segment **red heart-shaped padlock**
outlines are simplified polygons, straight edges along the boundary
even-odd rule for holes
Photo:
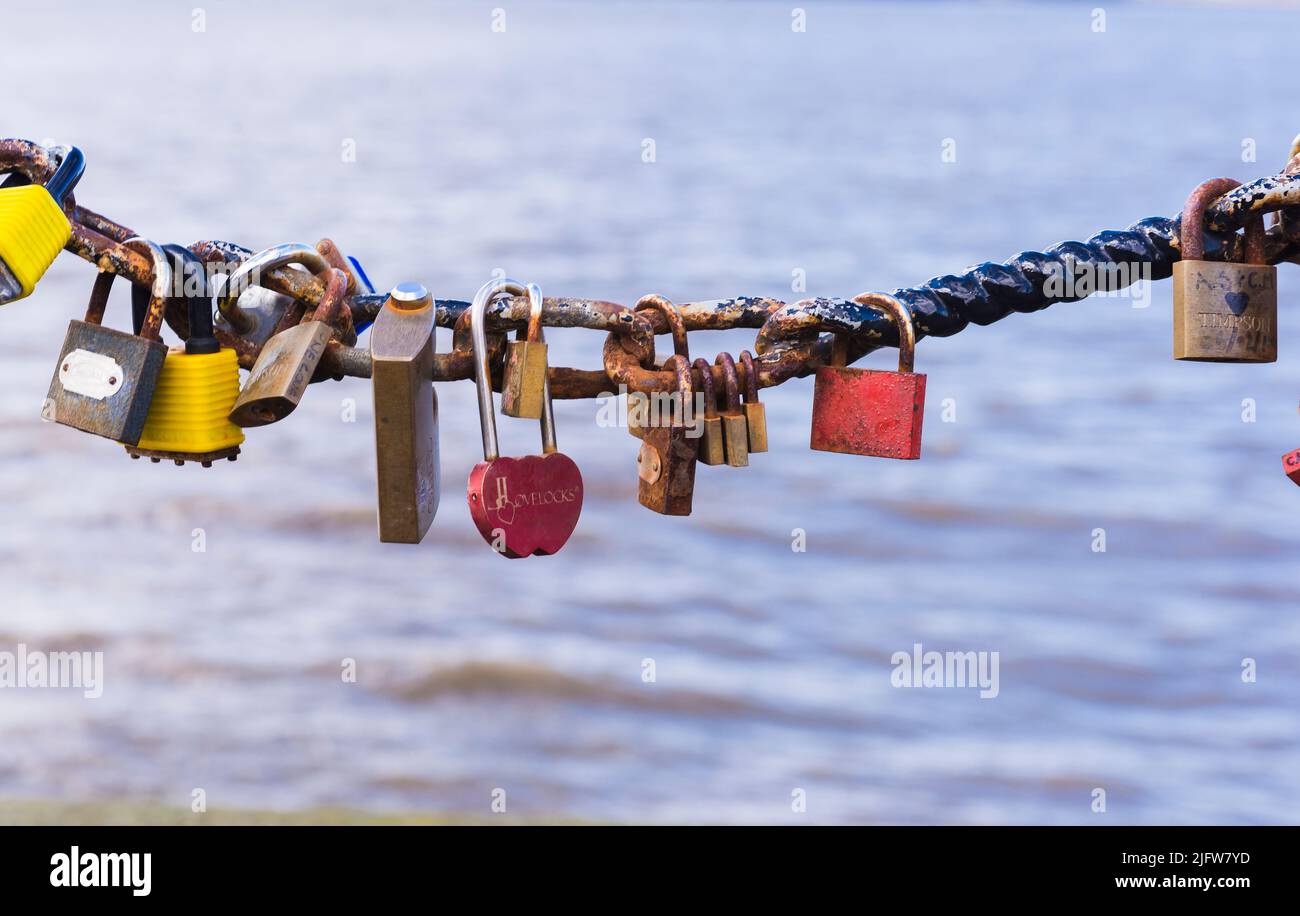
[[[507,558],[520,558],[536,554],[547,555],[559,552],[575,529],[582,508],[583,484],[580,470],[569,457],[558,451],[547,454],[513,458],[507,457],[479,463],[473,469],[468,480],[468,502],[473,520],[484,539]]]

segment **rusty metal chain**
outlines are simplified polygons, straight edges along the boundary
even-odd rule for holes
[[[1027,250],[1001,263],[985,262],[961,274],[940,276],[920,286],[892,291],[912,315],[917,338],[952,336],[972,324],[988,325],[1014,312],[1036,312],[1056,302],[1079,301],[1091,293],[1056,294],[1049,283],[1064,272],[1142,265],[1151,280],[1167,279],[1180,256],[1180,218],[1151,217],[1122,230],[1105,230],[1082,242],[1066,241],[1041,252]],[[686,332],[743,328],[756,330],[754,372],[758,387],[771,387],[809,374],[831,357],[832,333],[847,335],[850,362],[882,346],[898,346],[897,325],[889,314],[853,299],[807,298],[790,303],[762,296],[676,303]],[[624,385],[631,391],[670,391],[677,383],[674,373],[656,364],[654,336],[670,332],[667,309],[633,309],[611,301],[549,296],[544,301],[544,326],[606,332],[601,369],[549,368],[552,397],[563,399],[593,398]],[[1278,213],[1266,236],[1267,263],[1300,262],[1300,158],[1297,154],[1280,174],[1248,182],[1221,196],[1205,213],[1205,260],[1239,260],[1245,243],[1238,231],[1256,214]],[[124,244],[137,232],[78,204],[70,194],[64,204],[74,232],[65,249],[99,267],[141,285],[153,284],[152,260]],[[371,376],[369,353],[350,345],[373,320],[387,296],[350,290],[347,313],[331,343],[317,379]],[[437,299],[437,325],[454,330],[452,351],[434,356],[433,381],[471,380],[475,377],[467,324],[469,301]],[[58,164],[49,150],[26,140],[0,140],[0,172],[39,184],[48,180]],[[294,299],[297,305],[284,320],[295,322],[321,302],[325,284],[306,271],[278,267],[259,276],[260,285]],[[495,300],[486,312],[496,366],[504,333],[527,326],[529,307],[526,296]],[[233,269],[254,255],[254,251],[226,241],[204,240],[188,247],[206,263],[223,262]],[[223,346],[233,348],[246,369],[255,362],[262,345],[229,329],[216,332]],[[167,324],[183,338],[187,336],[187,319],[181,303],[167,309]],[[315,249],[334,264],[343,258],[333,243],[323,239]],[[717,384],[723,383],[719,368],[713,368]]]

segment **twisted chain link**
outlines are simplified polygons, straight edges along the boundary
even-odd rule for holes
[[[685,333],[742,328],[757,330],[753,370],[758,387],[771,387],[808,374],[830,359],[833,333],[846,337],[849,363],[882,346],[898,346],[898,327],[893,316],[864,299],[807,298],[791,302],[756,296],[675,304],[676,308],[650,307],[667,300],[647,295],[633,308],[601,300],[548,296],[544,301],[543,325],[606,332],[601,368],[550,367],[551,396],[563,399],[592,398],[626,385],[629,391],[671,391],[678,385],[675,372],[656,363],[654,335],[671,333],[672,313],[679,314]],[[1031,312],[1085,298],[1097,288],[1056,290],[1051,283],[1070,271],[1102,273],[1120,266],[1141,267],[1145,279],[1167,279],[1181,253],[1179,218],[1151,217],[1124,229],[1101,231],[1085,241],[1066,241],[1042,251],[1024,251],[1003,262],[986,262],[961,273],[937,277],[919,286],[892,291],[911,315],[917,338],[952,336],[971,324],[988,325],[1014,312]],[[1300,156],[1296,155],[1280,174],[1257,179],[1223,194],[1205,213],[1205,259],[1241,260],[1245,243],[1238,230],[1257,215],[1274,212],[1279,215],[1265,235],[1266,259],[1269,264],[1300,261]],[[153,261],[125,243],[138,233],[77,203],[70,194],[64,206],[74,228],[66,249],[105,271],[123,275],[135,284],[153,285]],[[350,288],[343,320],[338,322],[318,378],[370,377],[370,354],[354,346],[357,333],[370,325],[387,297]],[[467,323],[469,301],[437,299],[437,325],[454,330],[452,351],[434,356],[433,381],[473,380],[474,368]],[[316,308],[326,285],[309,271],[281,267],[261,273],[259,284],[296,302],[281,324],[289,327]],[[46,148],[23,140],[0,140],[0,170],[39,184],[48,180],[58,164]],[[494,366],[499,366],[503,334],[527,326],[530,303],[522,296],[499,298],[486,311]],[[255,252],[226,241],[204,240],[188,246],[204,262],[234,270]],[[243,367],[252,367],[264,342],[227,328],[216,333],[222,344],[235,350]],[[189,335],[184,304],[177,299],[167,306],[166,322],[182,339]],[[339,267],[343,256],[328,239],[314,247],[329,262]],[[1128,285],[1139,275],[1128,271],[1116,288]],[[721,368],[714,366],[715,382],[722,384]]]

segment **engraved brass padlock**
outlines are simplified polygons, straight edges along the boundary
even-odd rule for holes
[[[530,314],[526,330],[520,332],[517,339],[508,343],[502,379],[501,409],[504,414],[518,418],[539,419],[542,414],[547,371],[547,347],[542,335],[543,303],[539,300],[530,303]]]
[[[172,286],[172,267],[166,255],[156,244],[134,237],[123,244],[146,251],[154,260],[154,279],[149,307],[140,335],[128,334],[101,325],[115,274],[102,271],[96,279],[84,321],[70,323],[42,413],[44,418],[129,445],[136,445],[140,439],[167,352],[160,336],[166,301]]]
[[[340,270],[329,268],[324,275],[326,288],[319,304],[309,320],[276,334],[262,348],[229,415],[232,422],[244,428],[266,425],[287,417],[297,407],[323,356],[344,308],[348,277]]]
[[[701,436],[684,422],[685,409],[673,411],[673,422],[669,425],[658,424],[644,427],[641,448],[638,455],[638,499],[642,505],[660,514],[683,516],[691,514],[696,463]],[[675,372],[677,381],[676,395],[683,406],[694,401],[690,365],[684,357],[673,356],[665,362],[664,368]]]
[[[432,382],[433,357],[435,350],[435,303],[426,289],[420,284],[402,284],[394,288],[373,322],[370,341],[375,425],[379,538],[381,542],[419,544],[437,512],[440,492],[437,399]]]
[[[699,358],[694,361],[693,366],[700,374],[703,406],[703,416],[698,420],[703,426],[698,448],[698,460],[707,465],[714,466],[725,463],[724,435],[722,425],[722,420],[718,413],[711,366],[705,358]]]
[[[729,353],[724,352],[717,355],[716,364],[722,367],[725,390],[726,405],[721,414],[726,462],[729,466],[736,467],[748,466],[748,433],[746,419],[741,400],[738,376],[734,361]]]
[[[1208,204],[1240,184],[1233,179],[1221,178],[1205,182],[1195,189],[1184,207],[1180,230],[1181,259],[1173,266],[1174,358],[1181,360],[1242,363],[1275,362],[1277,357],[1277,268],[1265,263],[1265,230],[1262,213],[1249,222],[1245,231],[1246,264],[1204,261],[1203,217]]]
[[[753,453],[760,453],[768,451],[768,443],[765,407],[759,400],[757,372],[752,354],[747,349],[740,353],[741,364],[745,372],[744,389],[744,410],[748,435],[748,452]]]
[[[899,368],[897,372],[847,368],[847,340],[841,335],[835,335],[832,364],[816,369],[810,448],[816,450],[901,459],[917,459],[920,455],[926,375],[913,372],[915,334],[910,314],[904,305],[892,296],[868,292],[853,301],[885,309],[895,318],[899,329]]]

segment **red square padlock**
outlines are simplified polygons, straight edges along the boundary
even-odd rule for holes
[[[899,326],[899,368],[898,372],[847,368],[847,341],[836,335],[831,365],[819,367],[816,372],[810,446],[816,450],[900,459],[917,459],[920,455],[926,376],[913,371],[915,336],[909,311],[896,298],[882,294],[865,294],[854,301],[883,308],[892,314]]]
[[[920,455],[926,376],[922,374],[824,366],[817,369],[814,394],[811,448],[816,450],[900,459],[918,459]]]
[[[1284,471],[1291,480],[1298,485],[1300,485],[1300,448],[1282,457]]]

